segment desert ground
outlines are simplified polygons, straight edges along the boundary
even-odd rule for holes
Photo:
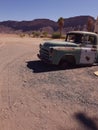
[[[17,35],[5,34],[0,34],[0,130],[98,130],[98,77],[94,75],[94,72],[98,70],[98,66],[96,65],[89,67],[78,67],[64,70],[60,70],[59,68],[53,66],[49,66],[43,63],[37,58],[37,54],[39,49],[39,44],[49,39],[35,38],[25,37],[21,38],[21,37]]]

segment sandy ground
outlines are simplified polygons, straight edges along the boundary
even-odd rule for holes
[[[56,67],[48,66],[39,61],[37,54],[39,49],[38,47],[40,43],[45,41],[46,39],[24,37],[23,39],[18,36],[14,35],[4,35],[0,34],[0,130],[98,130],[98,77],[95,76],[93,72],[98,70],[97,66],[77,68],[73,69],[64,70],[60,70]]]

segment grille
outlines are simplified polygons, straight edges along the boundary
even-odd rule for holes
[[[44,60],[49,60],[49,51],[43,48],[41,48],[40,53],[41,58]]]

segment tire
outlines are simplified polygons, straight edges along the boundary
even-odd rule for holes
[[[67,57],[62,57],[61,61],[60,61],[59,65],[61,69],[65,69],[74,68],[76,65],[76,61],[74,57],[70,55],[65,56]]]
[[[61,60],[59,64],[60,69],[68,69],[70,66],[68,61],[66,60]]]

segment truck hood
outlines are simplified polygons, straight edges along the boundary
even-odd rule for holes
[[[42,45],[44,45],[44,47],[48,48],[57,46],[61,46],[64,47],[62,46],[66,47],[64,46],[69,47],[78,47],[80,45],[78,44],[69,42],[65,42],[53,41],[48,41],[50,42],[46,42]]]

